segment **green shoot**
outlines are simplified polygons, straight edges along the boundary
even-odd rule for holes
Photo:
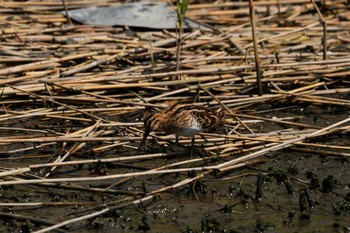
[[[177,5],[177,40],[176,63],[176,71],[179,71],[181,68],[181,62],[180,62],[182,46],[183,32],[183,25],[185,17],[185,14],[187,10],[189,2],[189,0],[178,0],[176,1]]]

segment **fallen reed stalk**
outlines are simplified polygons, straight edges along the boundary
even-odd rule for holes
[[[4,2],[0,8],[2,30],[0,52],[0,137],[1,152],[0,187],[11,185],[19,195],[18,206],[43,206],[53,212],[62,213],[59,202],[48,202],[49,194],[44,189],[57,196],[63,195],[58,191],[74,193],[65,208],[78,215],[71,219],[50,217],[52,227],[34,231],[44,232],[99,216],[112,210],[159,201],[156,197],[161,196],[167,202],[174,189],[191,192],[195,182],[207,180],[234,179],[249,173],[246,167],[254,168],[267,161],[264,156],[273,151],[273,155],[291,157],[280,151],[287,147],[295,153],[313,153],[314,149],[323,156],[348,157],[350,152],[346,136],[350,132],[346,113],[349,107],[349,74],[350,55],[347,49],[350,20],[345,2],[331,0],[324,9],[318,9],[316,0],[287,0],[283,1],[254,1],[254,9],[249,8],[249,2],[216,2],[212,4],[190,4],[185,16],[203,26],[190,30],[182,42],[181,61],[182,69],[177,71],[176,36],[173,31],[127,29],[117,26],[106,26],[67,24],[67,17],[59,13],[65,9],[62,1]],[[143,117],[147,112],[162,110],[174,102],[196,100],[196,105],[205,106],[214,111],[220,108],[227,114],[224,128],[196,135],[194,158],[188,158],[190,139],[183,137],[176,144],[174,135],[165,135],[156,131],[147,138],[147,152],[136,149],[143,135]],[[99,196],[95,206],[79,212],[67,205],[71,203],[83,204],[89,192]],[[94,5],[109,6],[121,4],[84,0],[77,2],[65,2],[68,10]],[[267,90],[262,97],[255,94],[257,76],[263,72],[261,83]],[[37,193],[36,199],[25,202],[20,195],[29,192]],[[14,200],[5,195],[2,206],[14,204]],[[38,212],[38,220],[47,217],[44,210]],[[257,30],[251,30],[257,22]],[[202,198],[194,192],[194,198]],[[22,209],[13,209],[20,214]]]
[[[314,0],[311,0],[319,16],[321,24],[322,24],[323,30],[322,45],[323,43],[323,60],[327,60],[327,26],[326,22],[323,17],[322,14],[319,9],[317,5]]]
[[[223,171],[227,167],[237,163],[247,161],[249,160],[265,154],[271,151],[281,150],[291,146],[294,143],[310,138],[314,137],[331,130],[335,130],[337,126],[344,124],[350,121],[350,117],[339,122],[306,135],[277,144],[268,148],[248,155],[242,156],[240,158],[231,160],[227,162],[218,165],[202,167],[181,168],[177,169],[164,170],[158,171],[154,171],[136,172],[128,174],[122,174],[110,175],[99,177],[92,178],[88,177],[72,178],[58,178],[33,180],[13,181],[0,181],[0,185],[7,185],[30,184],[47,183],[70,182],[95,181],[120,178],[134,176],[145,176],[150,175],[171,173],[180,172],[196,171],[211,170],[216,170]]]

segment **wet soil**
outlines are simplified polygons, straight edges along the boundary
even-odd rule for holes
[[[72,224],[59,231],[80,232],[227,232],[350,232],[350,167],[348,157],[339,155],[339,151],[333,156],[324,155],[322,149],[306,147],[292,147],[287,149],[271,153],[263,157],[264,162],[229,172],[212,174],[192,183],[161,194],[151,201],[142,204],[119,208],[99,217]],[[28,185],[0,186],[0,202],[22,203],[49,202],[76,202],[76,205],[56,206],[49,205],[30,207],[0,207],[1,212],[16,214],[59,222],[76,216],[75,214],[93,207],[98,204],[119,200],[128,195],[116,194],[104,194],[78,190],[68,190],[63,188]],[[346,118],[349,110],[345,108],[325,108],[310,105],[305,108],[296,106],[287,112],[271,112],[264,115],[268,117],[274,114],[280,116],[303,116],[301,123],[316,124],[323,127]],[[137,192],[153,190],[163,185],[172,184],[194,174],[181,174],[176,173],[158,176],[140,177],[115,189]],[[30,154],[20,153],[10,156],[3,155],[1,159],[1,167],[23,167],[29,164],[44,163],[55,150],[55,147],[35,150],[34,154],[45,156],[41,158],[19,160],[19,156],[29,156]],[[28,232],[43,228],[42,224],[30,221],[1,217],[0,222],[0,232]],[[64,175],[72,177],[93,176],[96,168],[88,165],[59,168],[53,177]],[[350,140],[347,134],[335,134],[324,138],[317,138],[316,143],[331,145],[350,145]],[[136,168],[150,168],[174,162],[178,157],[164,159],[153,159],[130,164]],[[128,168],[119,163],[100,165],[98,171],[110,174],[121,173]],[[261,131],[267,132],[281,128],[281,125],[266,122],[259,125]],[[99,157],[106,157],[124,156],[133,152],[113,150]],[[115,181],[105,181],[98,183],[80,183],[92,187],[105,187]],[[98,156],[89,154],[89,148],[75,155],[81,158],[89,158]],[[261,106],[260,110],[267,109],[272,106]],[[188,151],[178,158],[188,156]],[[41,175],[39,169],[37,175]]]

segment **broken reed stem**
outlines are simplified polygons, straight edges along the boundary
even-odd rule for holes
[[[302,141],[306,139],[312,138],[328,131],[335,130],[337,126],[344,124],[350,121],[350,117],[329,126],[316,131],[312,133],[279,143],[277,145],[271,144],[271,146],[267,148],[226,162],[216,165],[211,166],[195,167],[186,168],[168,169],[156,171],[152,170],[122,174],[108,175],[100,177],[93,177],[95,178],[88,177],[66,178],[37,179],[24,180],[6,181],[0,181],[0,186],[5,185],[31,184],[52,183],[68,182],[97,181],[128,177],[139,176],[144,176],[165,174],[181,172],[200,171],[214,170],[218,170],[227,169],[227,167],[232,167],[232,165],[248,161],[252,159],[260,156],[272,151],[275,151],[287,148],[293,145],[294,143]]]
[[[145,88],[155,86],[163,87],[167,86],[178,85],[189,83],[195,83],[204,82],[215,79],[220,79],[220,77],[213,76],[215,77],[206,77],[190,78],[182,80],[155,82],[130,83],[106,84],[92,85],[88,85],[88,83],[80,83],[84,86],[75,86],[79,83],[76,79],[73,83],[65,82],[67,88],[76,87],[72,89],[74,90],[76,88],[79,90],[92,90],[126,88],[137,88],[141,87]],[[247,69],[251,69],[254,65],[241,65],[239,66],[229,66],[215,67],[186,70],[177,71],[160,73],[144,75],[133,75],[130,77],[134,80],[136,79],[157,78],[162,78],[171,76],[182,75],[190,75],[217,74],[222,74],[236,72],[241,71]],[[321,65],[326,65],[337,64],[341,66],[343,62],[346,66],[350,59],[348,58],[344,58],[342,59],[338,59],[322,61],[293,62],[289,63],[279,64],[274,64],[262,65],[261,67],[265,69],[282,68],[290,67],[291,68],[296,68],[296,66]],[[26,88],[26,91],[36,92],[41,91],[45,91],[45,85],[40,86],[38,84],[31,88]],[[3,95],[6,95],[18,93],[17,91],[10,90],[11,86],[7,86],[8,88],[3,89]],[[108,77],[97,81],[103,82],[112,81],[120,78],[112,78]],[[40,82],[53,82],[51,81],[41,80]],[[4,69],[7,74],[7,71],[13,67]],[[57,84],[61,86],[60,81],[56,81]],[[96,82],[97,80],[95,78],[90,81]],[[0,79],[0,85],[4,81]],[[240,80],[239,77],[235,79]],[[18,67],[19,70],[17,72],[21,69]],[[146,98],[148,101],[150,100]]]
[[[114,209],[146,202],[175,188],[185,187],[215,170],[219,170],[219,176],[227,175],[224,171],[233,170],[255,162],[250,158],[262,156],[273,149],[277,150],[290,147],[306,153],[315,147],[325,155],[349,157],[349,147],[338,141],[335,145],[313,138],[314,143],[298,142],[281,146],[285,143],[315,133],[326,120],[320,120],[320,124],[307,124],[301,113],[297,113],[301,103],[348,109],[350,103],[343,95],[349,93],[348,82],[350,60],[348,52],[342,49],[350,41],[346,36],[349,30],[344,26],[348,17],[343,1],[333,1],[329,3],[345,20],[336,17],[332,18],[332,38],[327,41],[327,26],[325,20],[316,6],[323,28],[310,12],[314,3],[309,0],[288,1],[251,1],[251,15],[245,12],[248,2],[208,4],[192,4],[188,15],[201,23],[204,17],[219,34],[207,31],[204,27],[191,33],[185,38],[166,31],[139,32],[133,35],[126,35],[124,30],[118,27],[79,25],[66,27],[68,12],[64,18],[56,9],[62,9],[62,1],[45,4],[32,2],[30,6],[45,9],[52,14],[40,15],[40,11],[27,11],[28,3],[16,2],[3,2],[6,6],[0,17],[3,23],[0,64],[0,127],[3,131],[0,140],[1,153],[4,168],[0,168],[0,176],[6,182],[17,182],[21,184],[31,180],[42,182],[24,189],[43,188],[74,190],[78,192],[93,192],[117,198],[99,205],[97,212],[104,208]],[[229,130],[229,135],[222,133],[202,133],[196,140],[201,147],[200,155],[211,155],[189,159],[180,148],[185,148],[191,141],[187,138],[182,138],[177,146],[173,144],[174,136],[152,135],[156,140],[154,151],[162,151],[169,148],[179,152],[143,154],[134,147],[141,139],[141,117],[147,108],[163,108],[171,102],[191,99],[198,89],[198,83],[203,89],[200,105],[207,105],[211,108],[222,108],[237,115],[228,116],[225,125]],[[63,184],[66,177],[77,177],[86,172],[86,166],[93,166],[99,163],[109,164],[107,174],[117,174],[104,184],[97,178],[86,175],[86,183]],[[159,189],[144,191],[126,191],[123,187],[131,187],[143,179],[163,183]],[[258,85],[256,64],[260,67],[261,82],[273,83],[272,93],[261,96],[254,95],[254,86]],[[64,172],[55,174],[60,180],[55,183],[34,175],[40,169],[40,175],[57,166]],[[323,138],[330,134],[346,135],[349,131],[349,126],[336,128],[317,135]],[[55,150],[59,156],[70,156],[68,161],[49,163]],[[271,16],[257,19],[254,13],[263,11],[267,6],[271,6]],[[178,174],[181,179],[176,183],[163,179],[162,174]],[[258,54],[258,47],[263,41],[266,48],[263,52],[278,51],[277,59],[273,54]],[[95,217],[104,212],[100,212],[77,219],[64,221],[63,225]],[[237,47],[243,54],[254,45],[254,56],[237,56]],[[89,5],[83,2],[69,2],[69,8],[80,8]],[[252,132],[245,134],[245,129],[235,120],[238,115]],[[24,19],[17,14],[13,15],[18,9],[24,9],[30,16]],[[323,53],[313,51],[318,45],[323,34]],[[82,170],[66,173],[72,166],[83,166]],[[241,8],[234,11],[217,10],[230,6]],[[194,179],[186,176],[188,171],[198,171]],[[273,24],[264,23],[256,33],[256,23],[269,21]],[[100,124],[94,130],[94,123],[100,119],[107,119]],[[179,58],[181,70],[173,71]],[[92,152],[98,159],[84,159]],[[280,114],[289,116],[289,110],[293,111],[291,118],[281,118]],[[180,47],[180,53],[175,62],[173,56]],[[105,188],[89,188],[96,184]],[[124,166],[122,172],[114,166]],[[4,84],[11,84],[16,90]],[[182,75],[181,79],[171,79]],[[136,165],[141,162],[143,167]]]
[[[327,60],[327,27],[326,22],[323,17],[322,14],[319,9],[317,5],[314,0],[311,0],[319,16],[321,24],[322,24],[323,30],[322,45],[323,43],[323,60]]]
[[[86,145],[85,141],[81,143],[78,143],[74,144],[70,150],[63,156],[58,156],[58,158],[53,162],[62,162],[68,158],[71,155]],[[101,120],[98,120],[93,126],[89,127],[88,131],[81,137],[83,138],[90,137],[90,135],[91,133],[93,137],[100,136],[103,132],[104,131],[96,132],[92,133],[92,131],[99,127],[99,125],[101,122]],[[44,176],[46,179],[57,167],[55,166],[53,167],[51,167],[50,171],[47,172]]]
[[[99,216],[106,213],[110,211],[111,210],[107,208],[100,211],[96,212],[95,212],[91,214],[80,217],[75,218],[70,220],[67,220],[57,224],[51,226],[43,229],[41,230],[35,231],[32,233],[41,233],[48,232],[55,229],[59,228],[72,223],[81,221],[87,219]]]
[[[44,164],[36,164],[30,165],[25,168],[17,168],[14,170],[0,172],[0,177],[22,174],[28,172],[29,172],[33,169],[37,169],[47,167],[67,166],[72,165],[87,164],[100,162],[101,163],[123,162],[130,161],[135,161],[140,160],[161,158],[171,156],[181,155],[183,152],[173,152],[164,154],[161,153],[157,154],[142,155],[136,156],[131,156],[115,158],[105,159],[81,160],[77,161],[57,162],[50,163]],[[231,139],[245,140],[248,142],[240,142],[239,145],[249,145],[249,141],[268,142],[281,142],[282,138],[276,140],[270,137],[261,135],[258,137],[253,137],[230,135],[223,135],[203,134],[207,136],[224,137]],[[301,145],[315,147],[327,148],[331,149],[350,150],[349,147],[329,145],[325,145],[306,143],[294,143],[297,145]],[[153,169],[156,170],[163,169],[167,167],[180,165],[186,164],[183,162],[179,163],[171,164],[165,166],[161,168]],[[197,159],[192,159],[191,161],[187,160],[186,163],[201,161]],[[295,131],[293,132],[289,132],[289,134],[294,135],[300,133]],[[211,148],[205,148],[208,150],[215,150],[219,147],[213,148],[215,147]],[[283,133],[278,133],[278,135],[283,135]],[[238,146],[233,144],[229,146]],[[222,147],[224,148],[228,146]]]
[[[68,10],[66,4],[65,0],[62,0],[63,5],[65,13],[65,14],[67,21],[68,25],[72,25],[72,22],[70,18]]]
[[[327,156],[342,157],[350,157],[350,153],[340,152],[329,151],[321,150],[306,149],[302,148],[291,148],[291,150],[308,154],[318,154]]]
[[[13,206],[11,207],[18,206],[22,206],[20,207],[29,206],[33,207],[46,206],[61,206],[78,205],[96,205],[96,202],[32,202],[30,203],[0,203],[0,206]]]
[[[272,151],[274,151],[290,147],[293,143],[305,140],[306,139],[314,137],[320,134],[335,128],[340,125],[344,124],[350,121],[350,117],[324,128],[321,129],[310,134],[299,137],[299,138],[288,140],[279,144],[275,145],[263,150],[244,156],[240,157],[240,158],[229,161],[213,167],[220,170],[222,168],[224,168],[240,162],[242,161],[246,161],[257,157]]]
[[[268,122],[273,122],[282,124],[295,126],[307,128],[314,129],[319,129],[322,127],[311,125],[305,124],[293,122],[283,121],[285,120],[272,119],[263,117],[253,116],[245,114],[239,114],[229,113],[228,115],[235,117],[241,117],[253,119],[262,120]]]
[[[75,108],[63,103],[61,103],[50,98],[47,98],[36,94],[19,88],[13,86],[5,85],[10,87],[12,87],[11,88],[27,94],[43,100],[46,101],[59,105],[71,110],[78,112],[82,114],[90,117],[96,120],[102,119],[94,115],[80,110],[76,108]]]
[[[209,170],[211,171],[205,171],[192,178],[188,178],[179,182],[174,184],[174,185],[158,189],[148,193],[143,197],[135,200],[124,203],[117,206],[106,208],[100,211],[99,211],[79,217],[64,221],[55,225],[33,232],[36,233],[42,233],[47,232],[72,223],[81,221],[87,219],[99,216],[114,210],[124,207],[132,205],[139,205],[147,201],[149,201],[161,193],[166,191],[167,190],[177,188],[183,186],[201,178],[206,175],[214,171]]]
[[[183,153],[181,152],[170,152],[168,153],[160,153],[150,154],[131,156],[115,158],[103,159],[96,159],[86,160],[74,161],[58,162],[43,164],[36,164],[28,165],[28,167],[18,168],[14,170],[12,170],[0,172],[0,177],[13,176],[13,175],[22,174],[27,172],[31,172],[32,169],[36,169],[48,167],[66,166],[73,165],[87,164],[94,163],[99,163],[97,162],[106,163],[119,162],[134,161],[160,158],[164,157],[181,155]]]
[[[32,216],[28,216],[19,214],[11,213],[0,212],[0,215],[1,219],[15,219],[21,221],[29,221],[37,224],[44,225],[53,225],[57,224],[57,222],[46,220],[38,218]],[[65,230],[61,229],[57,229],[58,232],[66,232]]]
[[[261,96],[263,95],[262,85],[261,76],[260,63],[258,47],[257,40],[256,29],[255,16],[254,9],[254,5],[253,0],[249,0],[249,10],[250,18],[252,33],[253,40],[254,46],[255,61],[256,77],[257,80],[256,81],[258,91],[258,95]]]
[[[4,181],[0,181],[0,186],[6,185],[35,184],[50,183],[73,182],[81,182],[85,181],[90,182],[96,182],[104,180],[109,180],[121,178],[134,177],[146,176],[153,175],[157,175],[175,173],[197,172],[211,170],[216,168],[222,168],[219,166],[212,166],[208,167],[201,167],[179,168],[172,169],[156,170],[151,170],[121,174],[109,175],[97,177],[86,177],[64,178],[56,178],[38,179],[18,180]]]

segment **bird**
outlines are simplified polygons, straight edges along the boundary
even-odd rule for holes
[[[193,152],[194,136],[208,129],[210,129],[224,122],[225,113],[222,111],[212,111],[206,107],[202,106],[195,105],[191,103],[181,103],[177,102],[167,107],[163,112],[157,113],[147,113],[144,118],[144,122],[145,130],[141,143],[139,147],[140,149],[144,148],[146,140],[150,132],[155,131],[164,131],[168,135],[175,134],[176,138],[176,142],[178,142],[178,136],[191,136],[192,138],[191,156]]]

